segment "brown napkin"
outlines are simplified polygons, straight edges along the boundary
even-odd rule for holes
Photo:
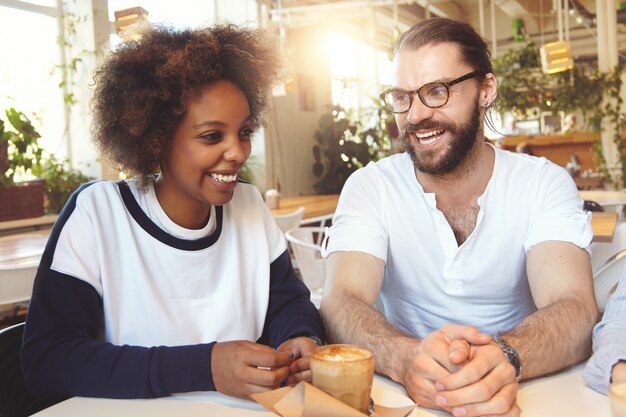
[[[301,382],[294,387],[286,387],[263,393],[253,394],[252,398],[267,409],[283,417],[367,417],[366,415],[336,399],[323,391],[306,382]],[[396,408],[385,407],[375,404],[373,413],[369,417],[403,417],[408,415],[417,405],[412,405]]]

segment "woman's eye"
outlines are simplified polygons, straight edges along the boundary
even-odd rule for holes
[[[217,142],[218,141],[222,138],[222,134],[219,132],[209,132],[201,135],[199,136],[203,139],[207,141],[213,142]]]
[[[249,138],[254,135],[254,129],[250,128],[245,128],[240,131],[240,136],[246,137]]]

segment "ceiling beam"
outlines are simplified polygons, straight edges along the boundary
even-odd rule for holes
[[[540,32],[542,23],[540,17],[551,19],[552,18],[551,11],[552,0],[544,0],[543,5],[544,7],[542,11],[541,6],[542,2],[535,0],[530,1],[510,0],[496,0],[496,6],[507,15],[513,19],[518,18],[522,18],[527,33],[536,33]]]
[[[335,11],[349,9],[359,9],[375,7],[391,6],[395,3],[398,5],[413,3],[413,1],[405,0],[354,0],[350,1],[343,1],[327,3],[322,3],[294,6],[286,6],[284,5],[280,8],[274,8],[270,11],[272,15],[278,15],[296,13],[312,13]]]
[[[417,4],[425,9],[428,8],[431,14],[441,17],[446,17],[454,19],[462,19],[464,15],[462,8],[456,2],[445,0],[416,0],[411,3]]]

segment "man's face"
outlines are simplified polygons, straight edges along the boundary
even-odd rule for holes
[[[396,121],[401,131],[401,140],[410,155],[417,170],[434,175],[443,175],[454,171],[467,159],[476,144],[482,142],[481,133],[482,114],[479,103],[480,93],[479,85],[475,79],[470,79],[449,87],[449,100],[443,107],[433,109],[424,105],[416,94],[408,112],[396,115]],[[442,43],[434,45],[427,45],[417,50],[409,50],[399,53],[394,60],[394,86],[407,90],[414,90],[429,82],[445,82],[453,80],[474,70],[462,60],[458,46],[452,43]]]

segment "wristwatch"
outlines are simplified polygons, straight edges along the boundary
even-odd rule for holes
[[[493,340],[500,348],[503,352],[508,362],[514,367],[515,371],[515,377],[516,381],[520,382],[522,375],[522,368],[520,359],[518,354],[516,350],[512,347],[503,339],[494,335]]]
[[[318,337],[314,335],[307,335],[306,337],[310,338],[311,339],[319,346],[325,345],[324,344],[324,342]]]
[[[309,333],[300,333],[290,336],[290,340],[299,337],[306,337],[313,340],[318,346],[321,346],[325,344],[323,340],[317,336],[313,335]]]

